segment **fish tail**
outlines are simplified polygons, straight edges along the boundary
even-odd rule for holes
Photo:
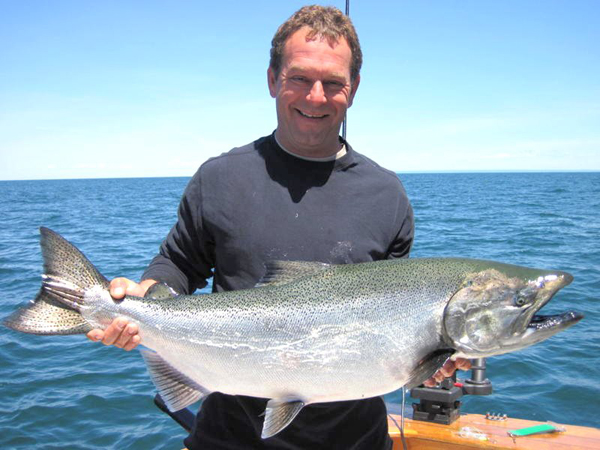
[[[47,228],[40,228],[41,237],[40,241],[42,252],[44,273],[42,277],[42,286],[34,301],[16,311],[4,320],[4,325],[14,330],[26,333],[50,335],[61,334],[77,334],[86,333],[93,328],[79,312],[84,303],[84,294],[87,289],[99,285],[108,289],[108,281],[77,248],[58,234]]]

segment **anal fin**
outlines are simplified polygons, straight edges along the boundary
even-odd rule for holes
[[[304,401],[297,399],[286,400],[272,399],[267,403],[261,437],[265,439],[275,435],[288,426],[306,404]]]
[[[178,411],[199,400],[210,393],[210,392],[172,366],[157,353],[149,350],[139,350],[145,361],[152,380],[165,403],[170,411]]]

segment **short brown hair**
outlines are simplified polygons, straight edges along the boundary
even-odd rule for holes
[[[306,36],[310,39],[316,37],[325,38],[331,43],[338,41],[341,37],[345,38],[351,50],[352,56],[350,71],[351,81],[355,81],[359,74],[362,63],[362,53],[356,31],[350,19],[335,7],[326,7],[318,5],[304,6],[292,15],[289,19],[280,26],[272,40],[272,46],[270,52],[270,66],[277,78],[280,72],[285,44],[288,38],[295,32],[304,27],[309,27],[312,31]]]

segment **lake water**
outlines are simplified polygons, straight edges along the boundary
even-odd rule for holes
[[[486,397],[465,397],[463,411],[481,413],[492,411],[543,422],[551,421],[600,427],[598,373],[600,358],[599,304],[600,288],[600,173],[467,173],[459,174],[400,174],[416,214],[416,238],[411,257],[454,256],[489,259],[529,266],[564,270],[573,274],[576,280],[543,309],[549,314],[575,309],[587,317],[569,330],[527,350],[488,359],[487,375],[494,385],[494,394]],[[183,430],[153,405],[154,388],[146,372],[140,355],[88,342],[83,336],[26,336],[0,326],[0,448],[109,448],[113,449],[182,448]],[[38,226],[53,228],[78,246],[107,278],[123,275],[137,280],[175,220],[178,201],[188,179],[182,178],[36,181],[0,181],[0,314],[2,318],[36,295],[40,285],[41,259]],[[399,393],[391,393],[386,400],[399,401]]]

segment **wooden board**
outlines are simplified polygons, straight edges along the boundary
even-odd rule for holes
[[[466,414],[450,425],[444,425],[405,419],[405,439],[410,450],[469,449],[536,449],[534,450],[600,449],[600,429],[587,427],[568,425],[559,425],[567,430],[562,433],[557,433],[524,437],[519,437],[514,440],[507,434],[507,430],[514,430],[541,424],[538,422],[509,418],[504,421],[495,421],[486,419],[484,415]],[[396,414],[389,414],[388,419],[389,432],[394,442],[393,450],[403,450],[399,427],[402,419]],[[465,432],[468,428],[480,432],[484,437],[479,438],[461,436],[461,431]]]

